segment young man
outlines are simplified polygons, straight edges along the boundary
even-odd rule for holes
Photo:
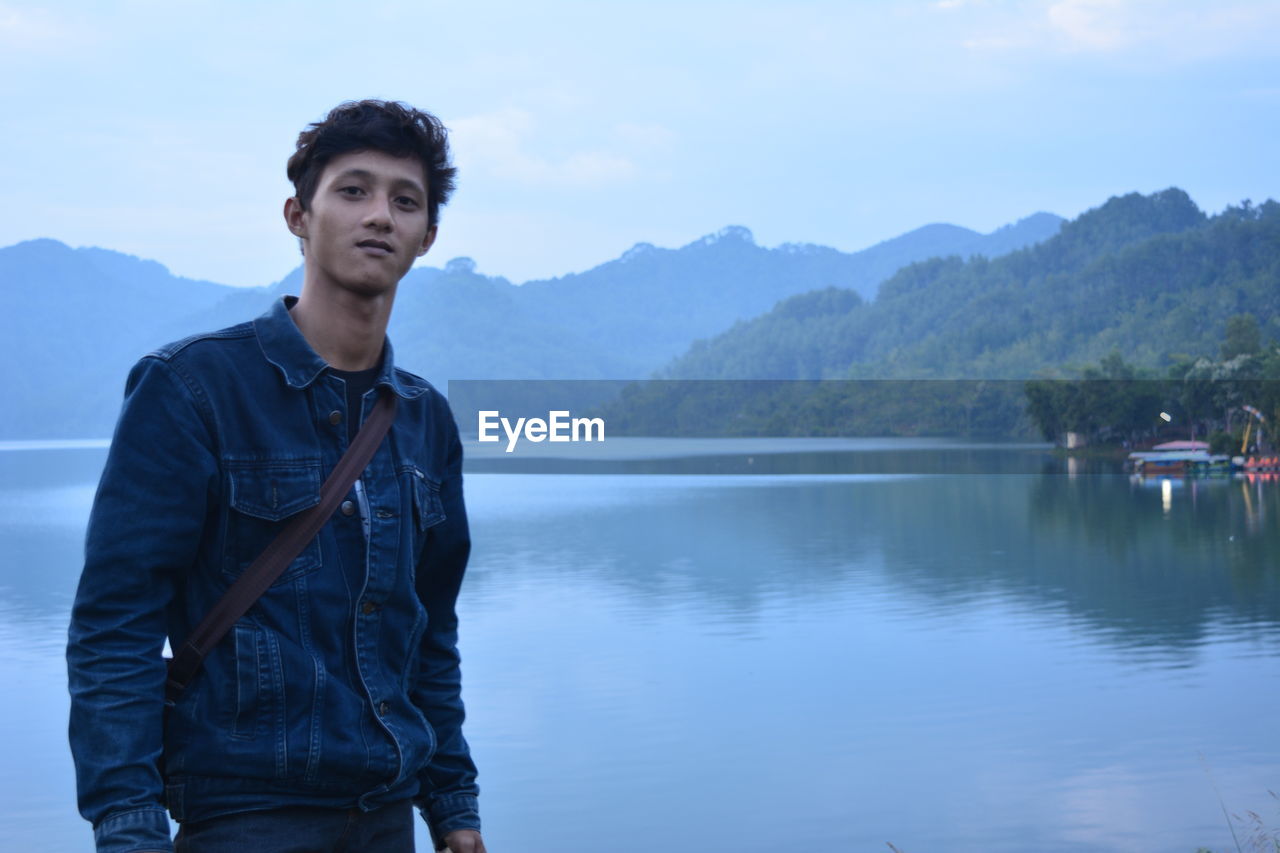
[[[68,652],[71,710],[70,732],[82,814],[93,823],[99,852],[173,851],[165,807],[179,823],[178,851],[412,851],[412,803],[419,805],[438,849],[482,853],[474,767],[463,734],[455,603],[471,545],[462,495],[461,446],[448,404],[425,380],[395,367],[385,333],[398,283],[436,238],[438,211],[454,187],[445,130],[436,117],[395,102],[344,103],[301,134],[287,170],[297,194],[285,202],[284,220],[303,245],[305,275],[301,298],[285,297],[252,322],[170,344],[143,358],[130,373],[123,407],[89,521],[85,563],[72,615]],[[164,701],[166,636],[175,648],[292,516],[318,503],[320,487],[381,394],[397,395],[396,420],[338,511],[205,659],[197,675],[171,708]]]

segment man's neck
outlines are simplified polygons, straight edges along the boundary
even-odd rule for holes
[[[355,371],[368,369],[376,366],[380,358],[395,293],[363,298],[348,291],[307,287],[305,283],[300,298],[290,311],[291,317],[310,346],[329,365],[340,370]]]

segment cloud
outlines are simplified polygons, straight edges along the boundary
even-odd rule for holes
[[[464,169],[533,186],[566,184],[591,188],[626,182],[635,176],[637,168],[630,158],[617,153],[601,150],[579,150],[557,157],[546,156],[535,152],[535,119],[529,112],[517,109],[506,110],[448,121],[459,164]]]
[[[41,9],[21,9],[8,4],[0,4],[0,44],[6,51],[29,52],[65,52],[81,46],[90,40],[86,30],[62,17],[55,16]]]
[[[1132,2],[1127,4],[1121,0],[1061,0],[1047,7],[1046,15],[1050,28],[1072,47],[1079,49],[1108,51],[1122,47],[1130,43],[1138,34]]]
[[[1136,55],[1164,63],[1188,61],[1259,51],[1272,55],[1280,45],[1280,5],[1262,0],[1222,0],[1214,4],[1182,0],[1041,0],[1033,3],[999,4],[966,0],[938,0],[934,6],[969,15],[970,28],[962,31],[961,43],[968,49],[982,51],[1018,51]]]

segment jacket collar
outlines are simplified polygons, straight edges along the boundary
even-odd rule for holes
[[[288,311],[297,301],[297,296],[287,295],[274,301],[268,310],[253,321],[258,342],[265,358],[280,371],[285,381],[291,388],[302,390],[314,383],[330,366],[313,350],[292,319]],[[384,339],[384,350],[381,370],[374,385],[387,385],[401,398],[410,399],[421,395],[426,389],[403,384],[394,368],[393,348],[388,337]]]

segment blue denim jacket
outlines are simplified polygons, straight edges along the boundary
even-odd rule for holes
[[[93,823],[99,851],[171,850],[165,805],[179,822],[293,804],[369,808],[414,796],[437,842],[453,829],[478,827],[476,772],[464,738],[455,603],[471,546],[462,494],[461,445],[446,400],[424,380],[394,367],[389,341],[376,389],[365,395],[362,412],[346,412],[343,382],[309,346],[287,312],[294,299],[287,296],[254,321],[171,344],[141,359],[129,375],[123,407],[89,519],[85,560],[69,632],[70,734],[82,814]],[[396,421],[343,507],[206,659],[202,669],[173,708],[163,705],[165,637],[175,648],[291,516],[319,502],[320,485],[347,447],[346,417],[364,417],[387,388],[400,397]]]

